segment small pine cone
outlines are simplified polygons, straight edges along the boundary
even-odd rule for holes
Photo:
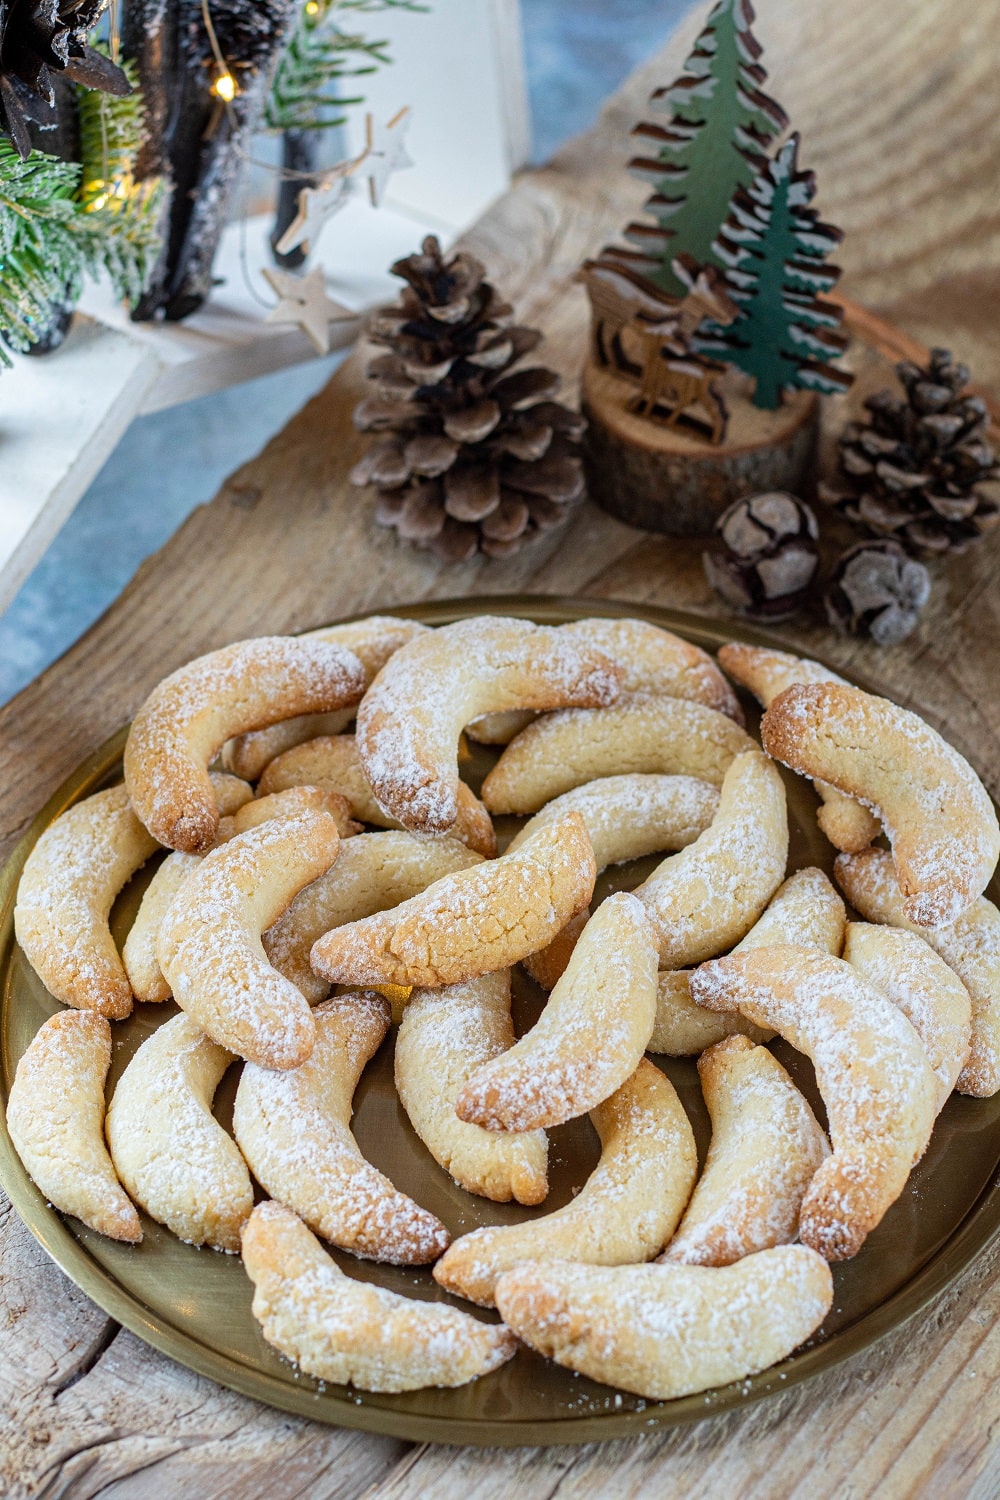
[[[969,371],[943,349],[933,349],[926,369],[906,360],[895,367],[904,395],[884,390],[865,401],[870,420],[848,423],[839,440],[841,484],[820,486],[821,498],[870,535],[894,537],[914,552],[933,554],[963,551],[1000,519],[1000,466],[987,438],[990,422],[986,403],[968,391]]]
[[[831,624],[841,632],[862,636],[867,635],[879,646],[893,646],[907,637],[917,625],[920,612],[931,594],[931,581],[927,568],[910,557],[900,543],[889,539],[861,543],[849,549],[839,558],[825,596],[825,605]]]
[[[478,551],[493,557],[511,556],[528,539],[561,522],[585,488],[579,443],[583,418],[551,399],[560,379],[543,367],[512,368],[541,341],[538,331],[512,325],[513,311],[485,279],[482,264],[463,252],[445,259],[434,236],[428,236],[420,252],[396,263],[392,268],[407,284],[397,305],[377,310],[369,324],[370,339],[387,350],[371,361],[367,370],[375,390],[355,408],[355,426],[379,435],[351,472],[352,483],[378,489],[375,521],[448,561],[466,561]]]
[[[818,526],[812,510],[796,497],[780,491],[748,497],[731,505],[718,520],[715,528],[722,540],[722,549],[702,554],[707,581],[727,604],[745,616],[775,621],[789,618],[805,603],[818,563]]]

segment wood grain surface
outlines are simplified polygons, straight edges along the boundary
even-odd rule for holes
[[[786,1396],[691,1427],[626,1443],[501,1453],[419,1446],[320,1427],[272,1412],[169,1363],[95,1309],[47,1259],[0,1195],[0,1495],[55,1500],[199,1500],[441,1496],[445,1500],[593,1500],[593,1496],[762,1497],[975,1496],[1000,1495],[1000,1249],[986,1254],[925,1314],[869,1351]],[[356,356],[287,428],[146,562],[120,599],[71,651],[0,713],[0,842],[6,850],[59,780],[131,713],[157,679],[185,659],[239,636],[298,628],[393,603],[470,593],[532,591],[649,601],[714,616],[719,609],[700,572],[700,543],[645,536],[585,505],[568,525],[509,559],[445,568],[372,525],[370,500],[345,482],[362,445],[349,420],[364,383]],[[804,135],[803,163],[818,169],[822,214],[846,229],[844,293],[888,316],[911,338],[951,346],[995,395],[1000,389],[1000,119],[993,82],[1000,43],[1000,0],[957,6],[946,0],[762,0],[757,31],[766,48],[772,88]],[[593,132],[568,146],[548,168],[524,176],[467,238],[524,318],[545,329],[547,358],[574,383],[585,346],[585,303],[572,273],[638,210],[645,190],[623,172],[629,126],[642,115],[647,92],[675,74],[701,18],[699,13],[612,99]],[[933,600],[916,635],[890,652],[832,636],[819,617],[782,628],[785,638],[869,678],[943,728],[1000,794],[1000,534],[937,572]],[[886,371],[861,355],[863,381],[879,384]]]

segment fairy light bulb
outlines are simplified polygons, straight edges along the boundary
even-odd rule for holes
[[[211,92],[217,97],[227,103],[232,102],[235,97],[237,90],[235,79],[229,72],[225,70],[213,81]]]

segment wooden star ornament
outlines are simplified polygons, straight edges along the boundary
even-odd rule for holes
[[[269,267],[262,270],[263,276],[279,298],[279,303],[267,315],[266,322],[294,324],[302,328],[319,354],[327,354],[330,348],[329,327],[330,322],[356,321],[358,316],[329,297],[326,292],[324,276],[321,267],[316,267],[307,276],[299,276]]]
[[[380,205],[390,177],[397,171],[415,165],[406,150],[405,137],[411,121],[411,109],[406,105],[384,125],[375,122],[371,114],[366,115],[366,148],[356,166],[357,175],[368,180],[371,203],[375,208]]]
[[[306,185],[297,196],[298,212],[275,247],[278,254],[284,255],[302,245],[306,254],[310,253],[327,221],[346,206],[351,194],[352,178],[367,156],[367,147],[358,157],[340,163],[332,169],[316,187]]]

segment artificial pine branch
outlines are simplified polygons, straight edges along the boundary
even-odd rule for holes
[[[104,236],[101,262],[118,297],[133,303],[142,293],[161,245],[158,219],[163,182],[155,178],[136,183],[135,166],[147,136],[145,110],[133,63],[126,62],[123,69],[135,92],[121,99],[82,89],[78,90],[82,175],[77,198],[84,212],[95,219]]]
[[[23,161],[11,143],[0,137],[0,329],[8,346],[24,353],[49,324],[52,303],[59,297],[74,299],[80,294],[84,269],[93,259],[96,249],[95,226],[85,223],[74,200],[80,179],[80,166],[33,150]],[[11,362],[0,343],[0,364],[8,366]]]
[[[335,17],[347,9],[369,15],[393,8],[420,12],[427,8],[410,0],[308,0],[276,72],[265,114],[267,128],[277,131],[294,130],[324,130],[344,124],[348,116],[343,111],[364,101],[362,95],[346,96],[336,89],[341,80],[369,75],[391,61],[385,50],[388,44],[385,40],[370,41],[361,36],[344,32]]]
[[[155,182],[141,184],[119,198],[109,190],[104,204],[80,184],[96,181],[85,144],[85,167],[34,150],[23,161],[9,141],[0,138],[0,328],[5,343],[24,353],[48,326],[55,301],[75,302],[81,293],[84,274],[106,270],[118,295],[131,299],[140,294],[158,245],[156,202],[160,186]],[[141,135],[128,142],[124,121],[109,129],[108,137],[117,141],[117,164],[128,172],[141,143]],[[81,93],[81,110],[98,99],[107,104],[103,96]],[[82,137],[93,145],[95,125],[92,119],[83,128]],[[131,99],[113,100],[112,109],[133,104]],[[11,363],[0,343],[0,366]]]

